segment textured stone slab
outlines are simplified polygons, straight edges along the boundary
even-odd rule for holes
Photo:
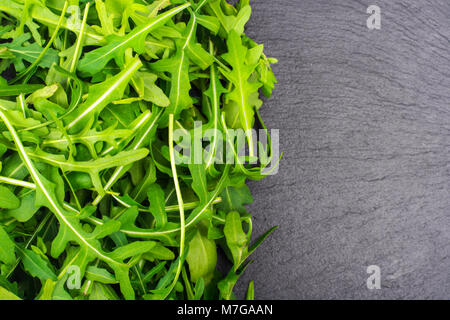
[[[281,226],[254,255],[255,263],[248,268],[239,285],[242,292],[250,279],[254,279],[257,299],[309,299],[450,298],[450,19],[450,2],[446,0],[358,0],[252,0],[254,11],[247,32],[259,42],[264,43],[268,55],[280,59],[280,64],[274,67],[279,83],[272,99],[263,106],[262,114],[270,128],[280,128],[281,148],[284,155],[278,175],[250,185],[256,202],[248,208],[255,216],[256,235],[276,224]],[[372,4],[380,5],[382,18],[381,30],[368,31],[366,8]],[[366,268],[369,264],[381,267],[381,290],[368,290],[366,286]]]

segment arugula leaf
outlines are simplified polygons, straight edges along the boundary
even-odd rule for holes
[[[162,25],[173,16],[190,6],[190,2],[172,9],[150,20],[146,25],[137,27],[125,37],[113,36],[108,37],[108,44],[90,52],[82,59],[80,61],[78,68],[80,71],[92,74],[96,73],[103,69],[111,59],[115,58],[120,66],[124,64],[123,60],[125,49],[132,47],[136,52],[141,53],[144,51],[143,44],[148,33]]]
[[[81,132],[75,135],[65,135],[58,130],[50,131],[49,135],[42,142],[41,147],[52,147],[64,151],[70,148],[71,144],[78,143],[85,145],[94,159],[98,158],[96,145],[97,147],[99,143],[106,142],[110,146],[117,147],[117,139],[128,137],[132,131],[124,129],[115,129],[116,126],[112,126],[100,132],[86,126]]]
[[[225,212],[237,211],[245,214],[246,210],[244,206],[253,203],[253,198],[248,187],[245,185],[239,188],[232,186],[227,187],[222,193],[220,197],[224,200],[217,207]]]
[[[205,168],[203,164],[190,164],[189,166],[189,170],[192,176],[192,181],[193,179],[191,186],[194,191],[198,196],[199,197],[200,205],[203,205],[208,202],[208,194]]]
[[[98,115],[109,103],[122,97],[125,89],[134,73],[143,65],[137,56],[119,73],[113,77],[99,84],[94,85],[90,87],[88,99],[82,104],[78,106],[76,110],[66,117],[64,120],[67,129],[72,132],[80,131],[86,125],[93,114]]]
[[[213,127],[214,134],[211,138],[211,143],[209,151],[208,156],[205,162],[206,164],[206,168],[212,176],[217,176],[218,174],[213,165],[215,160],[219,159],[217,156],[217,150],[219,147],[219,143],[223,142],[222,137],[218,133],[221,128],[219,119],[220,115],[220,106],[221,96],[227,91],[223,87],[219,79],[219,76],[216,65],[212,65],[210,68],[210,82],[209,87],[204,93],[210,100],[210,115],[211,113],[209,126]],[[214,47],[212,43],[210,43],[210,54],[214,54]]]
[[[248,240],[247,235],[243,232],[241,217],[238,212],[232,211],[227,214],[224,228],[224,232],[227,244],[228,247],[233,257],[234,269],[236,271],[246,257],[248,252],[247,243],[248,245]]]
[[[50,279],[47,279],[41,289],[41,291],[37,298],[37,300],[52,300],[53,296],[53,293],[56,283],[57,282]]]
[[[189,76],[189,60],[186,50],[195,37],[195,32],[197,24],[195,15],[191,15],[191,18],[184,30],[182,39],[175,40],[176,46],[176,52],[172,57],[160,60],[151,64],[152,70],[159,72],[169,72],[171,75],[171,86],[169,98],[170,104],[160,121],[165,124],[168,120],[169,114],[174,114],[175,118],[179,117],[182,110],[186,109],[192,105],[193,101],[189,94],[191,87]]]
[[[230,32],[235,31],[240,34],[243,33],[245,24],[247,23],[250,17],[251,13],[251,9],[248,4],[241,7],[237,14],[231,13],[233,14],[228,14],[224,11],[222,6],[229,6],[227,2],[223,0],[213,0],[208,2],[209,10],[219,21],[225,31],[222,35],[232,33]],[[230,9],[230,7],[227,8]]]
[[[0,300],[22,300],[14,294],[7,290],[1,286],[0,287]]]
[[[204,280],[205,283],[208,284],[212,278],[217,262],[217,252],[216,245],[214,240],[210,240],[205,233],[200,227],[196,231],[194,236],[189,243],[189,248],[186,260],[188,264],[191,277],[191,281],[195,283],[200,279]]]
[[[55,28],[58,24],[59,18],[51,9],[43,5],[43,3],[35,1],[31,9],[31,17],[36,21],[41,24],[51,28]],[[84,33],[86,37],[86,45],[97,45],[105,43],[105,39],[102,35],[97,33],[91,26],[86,26]],[[78,35],[81,33],[81,24],[73,23],[73,19],[69,18],[63,18],[62,22],[61,27]],[[19,10],[24,10],[21,6]]]
[[[22,93],[25,94],[31,93],[44,87],[40,84],[10,85],[6,84],[8,83],[2,82],[0,81],[0,97],[12,96],[16,96]],[[2,78],[0,78],[1,81]]]
[[[129,267],[113,259],[101,249],[98,240],[89,236],[86,232],[82,230],[78,219],[71,214],[67,212],[57,199],[52,184],[37,171],[27,154],[15,130],[4,113],[0,110],[0,116],[12,135],[20,155],[37,186],[37,191],[36,204],[46,206],[54,213],[61,224],[58,235],[52,245],[52,256],[57,257],[63,252],[69,241],[75,241],[80,244],[83,255],[87,257],[85,262],[91,261],[96,256],[110,265],[115,271],[117,276],[121,281],[121,289],[126,298],[133,299],[134,295],[128,276],[128,271]]]
[[[80,161],[66,160],[64,156],[47,153],[43,151],[39,151],[33,152],[24,150],[27,155],[33,158],[60,168],[64,171],[71,171],[84,172],[89,174],[94,186],[99,193],[103,194],[104,192],[100,179],[99,174],[102,170],[115,167],[122,167],[146,157],[148,153],[148,150],[143,148],[135,150],[125,151],[113,156],[107,156],[89,161]]]
[[[275,226],[271,228],[262,235],[252,244],[248,250],[248,254],[247,257],[253,253],[270,234],[278,228],[278,226]]]
[[[155,219],[155,224],[157,228],[166,226],[167,220],[167,215],[165,210],[164,193],[161,187],[157,184],[153,184],[148,187],[148,196],[150,204],[150,211]]]
[[[262,102],[260,94],[271,96],[276,82],[271,66],[277,60],[264,55],[264,48],[243,33],[251,13],[249,0],[241,0],[233,5],[224,0],[174,1],[109,0],[81,1],[2,0],[0,6],[0,73],[0,266],[0,299],[18,299],[26,289],[26,298],[41,300],[200,299],[234,299],[234,285],[249,263],[246,259],[276,228],[271,228],[251,245],[252,219],[245,206],[254,200],[245,184],[247,179],[259,180],[267,175],[266,167],[276,154],[253,137],[248,137],[250,156],[241,157],[240,151],[246,143],[245,138],[236,137],[228,128],[252,130],[256,115],[264,130],[268,130],[259,113]],[[233,263],[231,270],[224,277],[217,267],[218,244]],[[189,163],[177,163],[176,148],[190,148]],[[67,289],[65,285],[79,269],[81,290]],[[203,138],[191,144],[177,135],[181,132],[186,137]],[[248,299],[254,299],[254,285],[251,281],[247,294]]]
[[[255,282],[251,281],[249,283],[248,289],[246,295],[246,300],[255,300],[254,283]]]
[[[108,286],[101,283],[95,282],[94,282],[92,290],[89,295],[89,300],[119,300],[118,296],[117,295],[114,291],[113,289]]]
[[[147,101],[152,102],[158,106],[167,107],[170,103],[169,99],[165,94],[162,89],[155,84],[157,77],[156,75],[148,72],[137,72],[133,78],[133,83],[135,88],[139,95],[143,100]]]
[[[65,285],[67,281],[68,275],[66,274],[65,276],[58,280],[54,288],[52,295],[52,299],[55,300],[73,300],[70,294],[65,290],[64,285]]]
[[[7,188],[3,186],[0,186],[0,208],[9,209],[15,209],[19,207],[20,205],[20,200],[15,196],[13,192],[12,192]]]
[[[14,264],[16,260],[14,248],[14,243],[9,237],[5,230],[0,225],[0,261],[10,265]]]
[[[32,63],[40,56],[44,49],[39,44],[35,42],[30,44],[26,44],[31,37],[31,35],[27,33],[23,33],[12,41],[11,43],[4,43],[0,46],[6,47],[14,56],[13,62],[17,71],[21,71],[25,69],[24,61]],[[49,68],[53,63],[57,63],[58,59],[58,52],[50,47],[40,61],[38,65],[45,68]]]
[[[7,210],[6,213],[9,216],[14,218],[20,222],[25,222],[31,219],[34,215],[39,209],[39,207],[35,206],[35,199],[36,195],[35,191],[25,190],[19,195],[20,202],[20,206],[18,208],[14,209]]]
[[[32,250],[24,249],[20,248],[20,246],[16,246],[17,252],[21,256],[22,260],[25,270],[31,274],[32,276],[37,277],[41,280],[45,281],[49,279],[52,280],[56,280],[56,276],[52,269],[48,265],[47,261],[43,260],[43,258]]]
[[[109,273],[109,271],[105,269],[92,266],[89,266],[86,270],[86,278],[90,280],[95,281],[106,284],[112,284],[117,283],[117,281],[113,274]]]
[[[161,260],[171,260],[175,259],[175,255],[174,254],[171,250],[156,242],[154,247],[149,251],[143,255],[143,259],[144,258],[148,260],[153,261],[156,259]]]
[[[240,128],[244,129],[246,133],[250,133],[254,122],[254,104],[252,104],[251,95],[258,90],[261,85],[259,82],[248,81],[250,77],[255,70],[257,65],[253,63],[249,63],[248,59],[242,58],[247,56],[248,50],[249,49],[242,44],[241,36],[236,31],[232,30],[229,34],[227,41],[228,53],[224,54],[223,57],[232,67],[232,71],[230,71],[220,68],[220,70],[225,77],[233,84],[233,90],[227,94],[228,98],[236,103],[239,109],[239,125],[231,126],[234,128]],[[255,153],[252,134],[247,134],[249,152],[249,156],[253,157]]]

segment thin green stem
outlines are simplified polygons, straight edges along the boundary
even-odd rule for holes
[[[5,183],[7,184],[14,185],[30,189],[35,189],[36,187],[37,186],[33,183],[28,182],[11,178],[2,176],[0,176],[0,183]]]
[[[201,204],[200,203],[199,201],[196,201],[192,202],[184,203],[183,206],[185,210],[190,210],[194,209]],[[111,194],[114,199],[120,204],[127,208],[128,208],[132,207],[124,201],[119,198],[116,194],[109,192],[106,193]],[[175,212],[179,210],[179,206],[178,204],[176,205],[171,205],[165,206],[165,211],[168,212]],[[222,202],[222,198],[221,197],[217,197],[217,198],[213,200],[212,205]],[[138,207],[138,211],[143,212],[149,213],[152,212],[148,209],[144,209]]]
[[[88,248],[104,261],[112,264],[122,266],[123,264],[112,259],[106,255],[97,248],[87,239],[81,234],[79,230],[68,218],[64,213],[63,208],[54,195],[49,192],[40,176],[40,174],[35,167],[25,150],[24,146],[12,124],[4,113],[0,109],[0,117],[10,133],[17,148],[19,154],[22,160],[25,164],[36,185],[42,192],[49,204],[49,208],[55,215],[58,219],[60,223],[65,225],[78,239],[80,244],[84,245]]]
[[[117,143],[116,146],[113,145],[104,150],[100,155],[101,156],[105,156],[112,152],[112,151],[117,150],[122,146],[126,146],[133,138],[137,133],[147,122],[150,118],[152,114],[149,110],[146,110],[140,117],[140,119],[133,126],[128,128],[130,132],[130,134],[126,136],[121,138]]]
[[[179,261],[175,276],[169,291],[168,290],[167,296],[172,291],[176,284],[180,275],[183,264],[183,258],[185,246],[185,239],[186,225],[184,211],[183,200],[179,184],[175,160],[174,147],[173,134],[174,118],[174,114],[169,114],[169,136],[168,138],[171,167],[173,178],[175,188],[179,207],[180,219],[180,246]]]
[[[231,69],[224,64],[221,60],[214,55],[212,55],[212,56],[214,60],[219,66],[220,67],[226,71],[227,72],[231,72]]]
[[[201,3],[200,2],[194,12],[197,13],[198,13],[198,11],[209,1],[207,0],[203,0]]]
[[[182,277],[185,284],[187,296],[188,300],[193,300],[194,298],[194,294],[192,290],[191,284],[186,271],[186,269],[183,265],[182,273]]]
[[[23,113],[24,118],[26,119],[27,115],[26,114],[26,103],[24,98],[24,94],[22,92],[18,97],[18,102],[20,105],[21,109]]]
[[[47,214],[36,229],[27,242],[24,248],[27,249],[31,244],[33,242],[37,235],[42,229],[48,221],[51,216],[52,218],[52,215],[51,214]],[[21,260],[20,256],[16,261],[15,265],[13,267],[8,273],[5,278],[9,278],[12,274],[19,264]]]
[[[80,30],[76,44],[75,51],[71,63],[70,67],[69,72],[72,73],[75,71],[78,61],[81,55],[81,53],[83,46],[84,34],[85,36],[86,23],[89,10],[90,4],[88,1],[85,6],[83,18]],[[69,88],[71,79],[69,78],[67,82],[67,88]]]
[[[84,35],[86,27],[86,22],[89,10],[90,4],[88,1],[85,6],[83,18],[79,35],[77,41],[74,55],[71,64],[69,71],[69,72],[73,73],[74,72],[80,56],[84,38]]]

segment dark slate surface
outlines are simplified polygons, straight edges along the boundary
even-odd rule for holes
[[[250,184],[256,202],[248,208],[255,215],[256,235],[278,223],[281,227],[254,255],[255,263],[248,268],[239,285],[241,292],[250,279],[254,279],[257,299],[427,299],[450,299],[450,45],[450,2],[446,0],[252,0],[254,10],[247,32],[259,42],[265,44],[266,53],[279,59],[280,63],[274,67],[279,83],[272,99],[263,106],[262,114],[270,128],[280,128],[280,143],[284,155],[278,175]],[[368,31],[366,9],[371,3],[382,7],[382,30]],[[373,264],[381,267],[381,290],[368,290],[366,286],[366,267]]]

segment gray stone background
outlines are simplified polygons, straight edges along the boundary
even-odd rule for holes
[[[245,291],[248,280],[255,280],[256,299],[450,299],[450,136],[450,0],[256,0],[252,1],[253,13],[246,32],[264,46],[267,55],[279,58],[279,64],[273,67],[279,81],[273,96],[262,108],[262,115],[269,127],[280,129],[280,147],[284,154],[278,175],[250,184],[255,200],[249,208],[255,218],[255,235],[259,235],[272,226],[279,225],[279,229],[253,254],[255,261],[246,271],[239,283],[240,292]],[[370,31],[366,25],[368,6],[373,4],[381,8],[381,30]],[[381,290],[368,290],[366,267],[377,264],[381,269]]]

